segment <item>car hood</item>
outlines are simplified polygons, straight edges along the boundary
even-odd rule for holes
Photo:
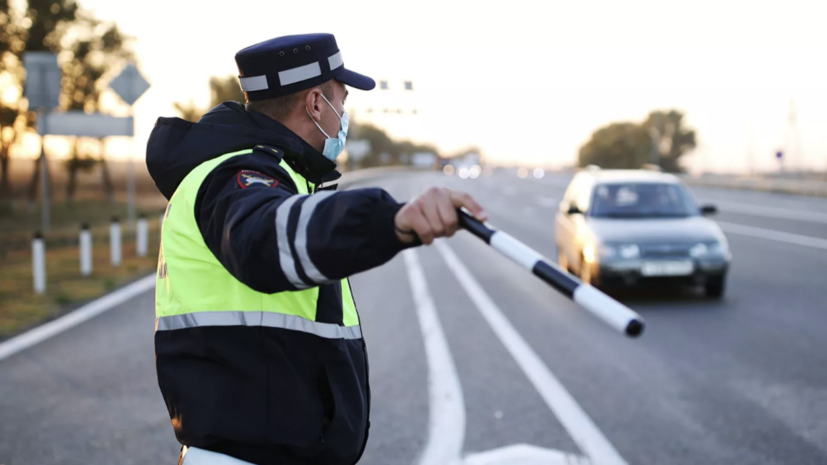
[[[710,219],[700,216],[694,216],[685,218],[635,219],[599,218],[589,217],[587,222],[595,238],[602,243],[623,242],[651,243],[656,242],[673,242],[677,243],[688,242],[711,241],[716,240],[723,241],[725,238],[719,227]]]

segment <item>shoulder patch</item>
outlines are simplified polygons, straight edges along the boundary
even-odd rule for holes
[[[252,186],[275,187],[278,185],[278,180],[270,176],[251,170],[241,170],[237,176],[237,182],[240,187],[245,189]]]

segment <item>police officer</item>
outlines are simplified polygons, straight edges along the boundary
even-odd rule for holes
[[[400,204],[381,188],[335,192],[331,183],[340,177],[333,162],[343,150],[349,122],[344,109],[349,87],[371,91],[374,80],[346,69],[334,37],[326,33],[275,38],[241,50],[235,57],[247,103],[226,102],[212,109],[196,124],[176,118],[159,118],[148,142],[147,165],[156,185],[169,200],[164,220],[157,278],[155,351],[158,380],[186,465],[203,463],[279,465],[352,464],[360,459],[368,437],[370,402],[367,356],[348,276],[382,265],[405,248],[453,234],[458,229],[456,208],[465,207],[481,220],[486,214],[468,194],[434,187],[407,204]]]

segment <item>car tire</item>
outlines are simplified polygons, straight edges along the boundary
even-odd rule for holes
[[[708,278],[705,284],[705,293],[707,297],[718,299],[722,298],[724,296],[726,284],[725,276],[716,276]]]

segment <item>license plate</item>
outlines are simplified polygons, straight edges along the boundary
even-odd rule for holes
[[[692,274],[694,270],[693,262],[688,260],[684,261],[670,261],[644,262],[641,268],[641,274],[644,276],[684,276]]]

